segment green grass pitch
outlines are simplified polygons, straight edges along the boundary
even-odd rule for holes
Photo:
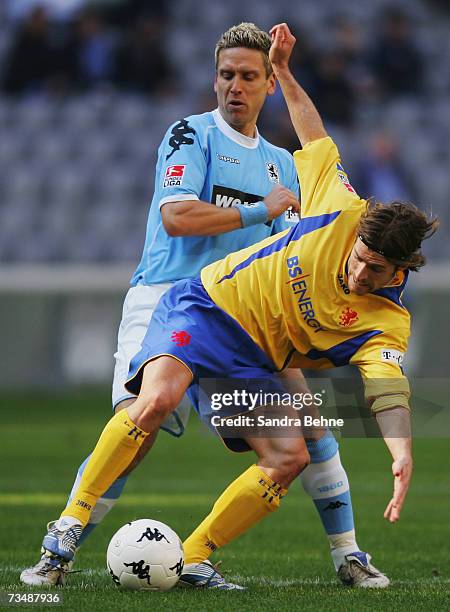
[[[374,563],[391,577],[392,586],[384,591],[363,591],[347,589],[337,583],[322,528],[312,503],[305,495],[298,484],[294,483],[280,510],[215,555],[214,560],[221,559],[225,574],[249,587],[245,593],[174,590],[165,594],[125,592],[116,589],[105,569],[105,553],[110,537],[123,524],[132,519],[149,517],[168,523],[183,539],[209,510],[216,496],[252,462],[252,455],[232,455],[198,423],[197,417],[193,415],[186,435],[178,441],[163,433],[152,452],[129,480],[121,501],[82,548],[68,586],[59,590],[64,599],[60,610],[157,610],[209,611],[217,607],[227,610],[251,611],[272,608],[280,610],[373,610],[450,609],[449,441],[441,439],[415,441],[415,472],[409,497],[400,522],[391,526],[381,517],[392,488],[389,456],[381,440],[343,440],[339,448],[351,482],[359,545],[372,554]],[[57,517],[72,483],[76,468],[92,448],[109,413],[108,392],[94,391],[51,395],[10,395],[1,399],[0,492],[0,590],[9,592],[23,590],[18,579],[21,568],[36,562],[46,522]]]

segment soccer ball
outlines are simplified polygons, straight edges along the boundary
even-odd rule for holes
[[[184,553],[181,541],[177,534],[164,523],[151,519],[140,519],[126,524],[118,530],[112,538],[107,550],[107,567],[112,578],[116,585],[125,589],[136,590],[166,591],[172,588],[178,581],[184,567]]]

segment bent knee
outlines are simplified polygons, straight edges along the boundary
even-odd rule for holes
[[[152,431],[161,424],[172,411],[176,408],[176,404],[169,393],[156,390],[145,396],[139,396],[129,412],[133,411],[134,417],[130,414],[136,425],[147,431]]]
[[[302,448],[302,449],[295,452],[286,453],[284,460],[285,469],[294,478],[300,474],[310,463],[310,456],[308,451],[306,448]]]
[[[271,445],[265,447],[263,452],[259,452],[259,465],[269,469],[272,478],[277,482],[282,483],[286,486],[296,478],[310,463],[310,456],[304,442],[295,443],[294,441],[290,441],[291,443],[275,448]]]

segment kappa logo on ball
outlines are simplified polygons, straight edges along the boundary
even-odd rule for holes
[[[163,186],[163,188],[178,186],[182,184],[185,171],[186,165],[173,165],[166,168],[165,176]]]
[[[181,347],[189,345],[191,339],[191,335],[188,332],[184,331],[174,331],[171,336],[171,340],[178,346]]]

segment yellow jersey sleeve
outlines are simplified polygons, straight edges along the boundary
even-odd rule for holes
[[[301,217],[314,216],[339,210],[353,208],[363,211],[367,203],[358,196],[349,181],[346,173],[342,167],[338,150],[330,136],[307,143],[302,150],[297,151],[293,154],[301,189]]]
[[[365,396],[373,412],[381,411],[398,406],[402,406],[409,409],[408,401],[410,394],[409,382],[403,373],[402,366],[403,358],[406,351],[409,332],[409,327],[376,335],[362,345],[352,358],[350,363],[357,366],[362,377],[365,388]]]

